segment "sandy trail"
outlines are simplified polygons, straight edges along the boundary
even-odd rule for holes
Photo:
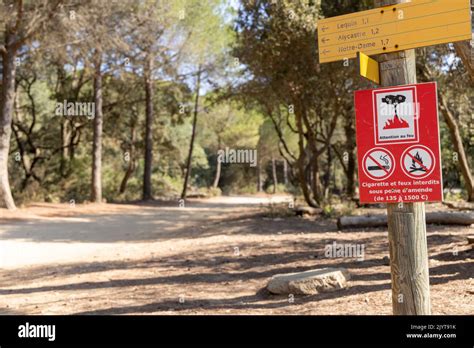
[[[382,257],[387,255],[387,235],[384,229],[338,231],[334,220],[274,216],[262,207],[270,203],[287,202],[291,199],[286,196],[262,197],[221,197],[205,200],[190,200],[184,208],[173,202],[134,205],[116,204],[99,205],[35,204],[14,212],[0,211],[0,314],[25,314],[226,314],[391,314],[389,267],[383,264]],[[472,250],[465,245],[465,237],[473,228],[429,226],[430,268],[433,310],[437,314],[474,314]],[[293,302],[284,296],[272,296],[263,290],[268,279],[274,274],[331,266],[346,267],[353,275],[351,288],[342,292],[295,298]],[[363,243],[367,249],[364,260],[324,258],[324,245],[334,243]]]
[[[119,257],[130,257],[143,256],[142,252],[152,243],[158,243],[164,247],[175,244],[177,239],[184,241],[199,232],[199,226],[232,214],[237,209],[241,212],[249,211],[253,208],[272,203],[281,203],[291,199],[287,196],[249,197],[217,197],[206,200],[193,200],[184,207],[179,207],[177,202],[158,203],[147,205],[95,204],[71,206],[67,204],[34,204],[23,210],[12,212],[4,212],[0,217],[0,268],[4,269],[45,264],[75,262],[84,260],[101,261]]]

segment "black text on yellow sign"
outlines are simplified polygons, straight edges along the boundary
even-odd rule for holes
[[[319,59],[321,63],[355,58],[358,52],[363,52],[369,55],[385,53],[445,43],[467,40],[471,40],[471,17],[469,0],[414,0],[410,2],[319,20],[318,27]]]

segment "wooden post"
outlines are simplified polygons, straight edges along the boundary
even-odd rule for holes
[[[425,216],[425,209],[424,202],[418,203],[393,203],[387,204],[388,224],[391,273],[393,315],[424,315],[431,314],[427,244]],[[377,55],[380,66],[380,80],[382,86],[393,86],[416,83],[416,63],[414,50],[408,50],[399,52]],[[374,0],[376,7],[392,5],[407,1],[399,0]]]

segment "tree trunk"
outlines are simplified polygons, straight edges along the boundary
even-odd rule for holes
[[[27,150],[24,143],[20,137],[17,124],[16,125],[14,120],[12,123],[12,131],[14,135],[17,145],[18,150],[20,157],[21,166],[24,172],[25,176],[22,182],[21,186],[21,190],[25,190],[28,184],[28,182],[31,176],[31,164],[29,158],[27,154]],[[19,95],[17,91],[17,85],[15,89],[14,107],[16,118],[19,125],[23,120],[22,113],[20,108]]]
[[[454,45],[457,54],[461,59],[472,81],[474,81],[474,60],[472,56],[473,54],[472,42],[474,42],[474,27],[471,27],[472,33],[471,41],[463,41],[455,42]],[[474,4],[471,0],[471,14],[474,10]]]
[[[15,82],[16,68],[15,64],[16,54],[15,50],[8,46],[9,36],[5,37],[7,53],[3,54],[2,61],[3,69],[2,90],[0,102],[1,104],[0,127],[0,205],[12,210],[16,209],[16,207],[11,192],[8,174],[8,163],[11,133],[12,131],[11,127],[15,94]]]
[[[305,159],[306,161],[306,150],[304,138],[304,132],[300,114],[297,110],[295,113],[295,118],[298,131],[298,138],[299,156],[296,163],[297,165],[297,176],[299,184],[305,199],[309,206],[314,207],[319,207],[319,204],[311,196],[307,183],[312,181],[307,179],[306,174]]]
[[[354,153],[356,144],[355,139],[354,118],[349,116],[349,112],[345,118],[345,124],[344,128],[346,139],[347,163],[346,178],[347,180],[346,193],[349,198],[353,198],[355,193],[355,184],[356,166],[356,162]]]
[[[221,170],[222,164],[220,160],[219,159],[220,156],[218,155],[216,159],[216,171],[215,176],[212,187],[215,188],[219,187],[218,186],[221,174]],[[219,134],[218,137],[218,150],[222,149],[221,148],[221,140]]]
[[[63,178],[64,177],[66,176],[66,172],[67,150],[67,128],[66,130],[67,125],[64,121],[64,119],[61,115],[60,123],[61,122],[60,128],[61,148],[62,146],[60,153],[60,174]]]
[[[306,128],[306,132],[305,137],[310,153],[309,159],[311,170],[311,177],[310,186],[312,191],[313,199],[316,203],[318,207],[321,203],[322,197],[321,191],[322,192],[320,176],[319,167],[319,163],[318,161],[323,149],[319,150],[316,145],[316,138],[314,133],[311,128],[311,123],[309,120],[307,108],[303,101],[298,109],[301,114],[301,119],[303,123]]]
[[[470,41],[463,41],[459,42],[455,42],[454,45],[457,54],[461,59],[471,79],[471,81],[474,81],[474,61],[472,58],[472,50]],[[474,34],[472,39],[474,40]]]
[[[441,104],[441,111],[448,126],[450,133],[454,149],[458,155],[458,161],[462,176],[464,180],[466,187],[468,195],[468,202],[474,202],[474,180],[470,170],[470,168],[466,154],[464,148],[458,125],[454,116],[449,109],[447,101],[445,96],[441,93],[439,93],[439,97]]]
[[[283,162],[283,177],[285,186],[289,185],[288,184],[288,163],[286,159],[284,159]]]
[[[152,79],[153,61],[151,57],[148,57],[145,66],[144,78],[146,97],[146,114],[145,137],[144,171],[143,186],[143,200],[148,200],[152,199],[151,179],[152,167],[152,161],[153,157],[152,153],[153,141],[153,136],[152,132],[153,128],[153,121],[154,117],[153,112],[153,83]]]
[[[318,207],[321,203],[322,199],[322,191],[320,174],[319,167],[318,157],[317,153],[313,153],[311,157],[311,172],[312,176],[311,180],[311,184],[313,195],[314,198],[318,205]]]
[[[215,177],[213,184],[213,188],[217,188],[220,179],[221,171],[221,167],[222,165],[220,160],[219,159],[219,155],[217,158],[216,168],[216,172]]]
[[[128,181],[131,176],[135,170],[136,168],[135,153],[135,149],[136,133],[135,124],[133,123],[131,127],[131,141],[129,153],[129,157],[128,166],[125,174],[123,178],[120,186],[119,193],[122,194],[125,192]]]
[[[327,155],[326,172],[324,176],[324,198],[326,201],[329,197],[330,188],[331,182],[331,168],[333,157],[332,155],[330,143],[329,144],[328,142],[326,152],[327,150]]]
[[[95,115],[93,123],[93,151],[92,172],[91,195],[91,201],[97,203],[101,203],[102,201],[102,147],[103,119],[103,112],[102,108],[103,104],[102,91],[102,83],[101,62],[102,64],[101,52],[97,53],[97,58],[95,62],[94,89]]]
[[[272,166],[272,172],[273,186],[273,194],[275,194],[277,189],[278,182],[277,178],[276,161],[274,157],[272,156],[271,160]]]
[[[261,171],[261,162],[260,157],[257,161],[257,192],[262,192],[263,190],[262,169]]]
[[[68,147],[69,161],[71,162],[74,160],[75,156],[75,147],[74,140],[76,139],[77,131],[74,124],[74,121],[70,119],[71,120],[68,120],[70,128],[70,132],[68,139]]]
[[[464,225],[468,226],[474,223],[474,212],[430,212],[425,214],[426,223],[444,225]],[[377,214],[378,215],[364,216],[343,216],[338,219],[337,224],[339,229],[351,227],[354,228],[377,227],[386,227],[388,223],[387,215]]]
[[[201,68],[199,65],[197,75],[196,92],[194,110],[192,130],[191,140],[190,143],[188,156],[186,168],[185,178],[183,186],[182,194],[181,195],[181,199],[185,199],[186,197],[188,182],[190,177],[192,160],[192,155],[193,151],[196,132],[197,118],[198,114],[199,100],[200,87],[201,79]]]

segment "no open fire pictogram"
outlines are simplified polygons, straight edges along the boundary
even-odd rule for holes
[[[409,148],[402,154],[401,161],[401,166],[406,175],[410,177],[410,178],[419,179],[426,177],[431,174],[435,166],[435,159],[434,155],[431,150],[426,147],[422,145],[416,145]]]

